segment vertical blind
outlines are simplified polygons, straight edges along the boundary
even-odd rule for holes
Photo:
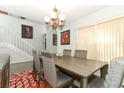
[[[117,57],[124,56],[124,17],[123,17],[116,19],[101,23],[91,26],[87,27],[86,27],[76,31],[76,39],[77,37],[76,42],[77,40],[76,45],[76,49],[84,50],[88,50],[88,58],[93,59],[102,60],[100,61],[105,61],[109,62],[112,59]]]
[[[77,31],[76,34],[76,42],[77,40],[76,45],[76,49],[83,50],[88,50],[88,55],[87,56],[88,58],[92,58],[92,59],[96,58],[94,53],[96,52],[93,50],[97,50],[95,49],[96,47],[95,48],[94,36],[95,26],[94,25],[92,26],[86,27],[82,29]]]

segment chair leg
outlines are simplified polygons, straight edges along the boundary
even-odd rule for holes
[[[46,80],[44,80],[44,88],[46,88]]]
[[[104,67],[100,69],[101,79],[102,77],[105,81],[105,79],[108,69],[108,65],[105,65]]]
[[[37,78],[37,74],[34,70],[33,74],[34,72],[34,76],[35,82]]]
[[[44,79],[44,88],[53,88],[48,82]]]
[[[41,73],[39,73],[38,78],[38,87],[40,87],[41,77]]]

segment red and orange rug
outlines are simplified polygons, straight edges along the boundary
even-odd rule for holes
[[[32,71],[30,69],[29,71],[25,71],[20,73],[13,73],[10,77],[10,88],[41,88],[45,88],[44,79],[43,75],[42,74],[41,79],[40,86],[38,87],[38,80],[35,80],[35,77]]]

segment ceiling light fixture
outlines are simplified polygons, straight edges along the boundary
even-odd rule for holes
[[[65,18],[64,14],[60,14],[60,12],[56,7],[56,5],[53,9],[53,10],[48,17],[47,15],[44,20],[47,25],[51,25],[52,27],[52,29],[56,30],[58,26],[59,27],[62,28],[63,27],[65,22]]]

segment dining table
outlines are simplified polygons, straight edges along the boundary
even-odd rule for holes
[[[61,57],[54,56],[54,60],[57,67],[61,69],[65,69],[63,70],[73,74],[74,75],[80,77],[80,87],[85,88],[89,87],[88,86],[88,80],[91,76],[95,75],[93,74],[99,70],[100,70],[100,78],[105,79],[105,77],[107,73],[108,66],[107,62],[90,59],[87,59],[76,57],[63,56]]]
[[[100,78],[105,79],[106,73],[107,75],[108,63],[106,62],[97,60],[84,58],[77,57],[67,56],[52,56],[52,57],[54,60],[56,67],[68,74],[74,76],[78,77],[78,78],[80,82],[80,87],[83,88],[87,88],[88,86],[88,82],[89,78],[91,78],[93,76],[95,75],[93,74],[99,70],[100,72]],[[42,58],[42,56],[39,57]]]

